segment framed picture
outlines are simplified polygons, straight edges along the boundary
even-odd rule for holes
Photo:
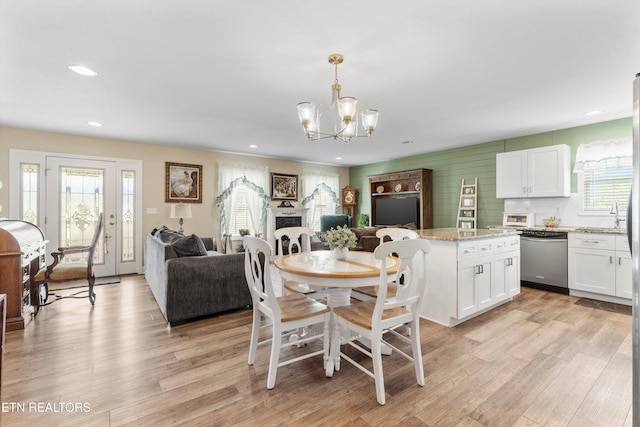
[[[462,207],[475,207],[474,199],[471,197],[462,197],[461,201],[462,203]]]
[[[165,162],[165,202],[170,203],[202,203],[202,166],[198,165],[181,163]]]
[[[297,201],[298,197],[298,175],[292,175],[271,173],[272,188],[271,195],[271,200],[290,200]]]

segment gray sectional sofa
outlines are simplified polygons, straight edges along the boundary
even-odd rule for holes
[[[164,227],[147,235],[145,250],[145,278],[164,316],[172,327],[182,324],[188,320],[236,309],[251,307],[252,302],[244,272],[244,254],[222,254],[216,251],[215,238],[200,238],[194,235],[185,236]]]

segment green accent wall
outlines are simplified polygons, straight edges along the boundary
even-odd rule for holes
[[[568,144],[571,148],[571,161],[573,165],[577,148],[581,144],[599,140],[632,137],[632,118],[627,118],[612,121],[508,139],[413,156],[354,167],[349,170],[350,186],[356,188],[358,197],[354,221],[356,225],[359,213],[370,213],[370,198],[368,176],[376,174],[423,168],[433,170],[433,184],[434,228],[455,227],[462,179],[471,180],[478,177],[478,228],[501,224],[504,205],[504,200],[495,198],[496,184],[496,154],[504,152],[561,144]],[[577,192],[576,176],[572,174],[571,192]]]

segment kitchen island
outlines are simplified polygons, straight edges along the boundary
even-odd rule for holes
[[[517,230],[471,230],[451,228],[418,230],[419,237],[431,241],[431,250],[427,259],[426,276],[427,280],[426,291],[421,314],[424,318],[449,327],[454,326],[507,302],[520,292],[520,239]]]

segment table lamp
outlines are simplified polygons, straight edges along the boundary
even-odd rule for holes
[[[183,204],[181,203],[177,204],[173,203],[175,204],[171,204],[170,218],[172,219],[179,218],[179,226],[180,224],[179,232],[183,234],[183,222],[184,224],[183,218],[192,218],[191,208],[191,204]]]

